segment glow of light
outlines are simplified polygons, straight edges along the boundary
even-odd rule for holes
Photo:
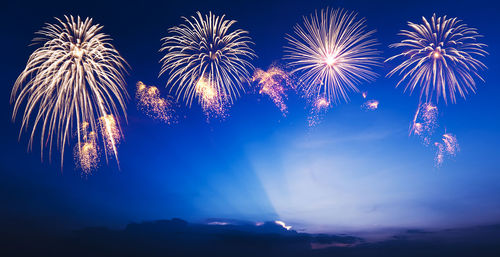
[[[275,220],[275,224],[276,224],[286,229],[287,230],[289,230],[293,227],[291,226],[287,226],[285,223],[285,222],[277,220],[276,222]]]

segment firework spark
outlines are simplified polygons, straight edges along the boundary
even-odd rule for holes
[[[483,57],[488,54],[484,49],[486,45],[476,41],[480,36],[476,29],[468,27],[457,18],[437,17],[435,13],[429,21],[422,16],[423,24],[408,23],[411,30],[403,30],[398,34],[405,38],[400,42],[390,45],[390,47],[403,48],[403,52],[385,60],[389,61],[401,57],[404,61],[391,71],[387,76],[391,76],[397,73],[403,76],[397,85],[406,82],[405,90],[412,92],[420,86],[420,101],[425,102],[438,101],[441,97],[446,103],[449,99],[453,104],[456,100],[457,94],[464,99],[466,94],[477,91],[474,76],[483,81],[478,71],[487,67],[476,57]]]
[[[256,56],[250,46],[253,44],[247,32],[241,29],[231,30],[231,26],[237,21],[231,20],[226,20],[224,16],[217,16],[211,13],[203,16],[199,11],[196,17],[189,18],[183,17],[185,23],[169,29],[170,36],[164,37],[161,51],[167,52],[161,60],[162,64],[160,75],[168,72],[170,76],[167,83],[171,90],[175,88],[175,92],[178,101],[182,98],[189,107],[195,97],[205,110],[216,110],[216,114],[225,106],[233,103],[234,99],[240,95],[240,91],[244,91],[243,82],[249,82],[250,72],[254,68],[249,61]]]
[[[456,136],[455,136],[451,134],[447,133],[443,135],[442,140],[444,144],[446,152],[450,155],[453,156],[455,156],[458,151],[460,151],[458,143]]]
[[[78,167],[82,170],[82,174],[90,175],[94,169],[98,167],[100,161],[99,154],[99,149],[97,143],[97,134],[93,131],[89,131],[89,123],[85,122],[81,124],[80,133],[82,138],[79,142],[74,148],[74,157],[77,168]]]
[[[325,96],[316,98],[312,104],[312,107],[309,115],[308,120],[309,127],[313,127],[317,125],[320,121],[330,106],[331,104],[327,99]]]
[[[281,68],[275,66],[271,66],[267,71],[256,69],[253,76],[252,81],[257,81],[259,89],[259,94],[264,94],[270,97],[274,103],[280,110],[284,116],[286,116],[287,110],[287,106],[285,102],[287,98],[286,90],[285,86],[290,86],[292,85],[289,74]]]
[[[157,87],[151,86],[147,86],[143,83],[139,81],[137,84],[136,97],[138,105],[138,109],[142,110],[146,115],[154,119],[162,121],[168,124],[176,123],[176,116],[173,107],[174,104],[171,100],[160,97],[160,93]]]
[[[375,100],[369,100],[365,102],[361,107],[362,109],[367,110],[372,110],[370,111],[376,110],[378,109],[379,101]]]
[[[41,127],[41,150],[43,158],[43,149],[48,143],[49,149],[49,159],[54,139],[61,152],[61,166],[64,154],[65,144],[69,143],[73,126],[79,128],[86,122],[92,131],[97,131],[99,117],[110,115],[117,117],[121,110],[126,119],[125,102],[127,94],[123,75],[126,63],[115,48],[111,45],[109,36],[101,32],[102,26],[92,23],[92,19],[88,18],[84,20],[66,15],[64,20],[57,19],[58,23],[54,24],[48,24],[36,34],[41,35],[32,41],[42,44],[31,55],[25,68],[15,82],[10,99],[14,104],[13,117],[14,121],[23,103],[26,102],[22,120],[21,132],[33,123],[28,148],[31,149],[37,127]],[[78,129],[78,147],[82,146],[80,129]],[[116,150],[114,154],[117,160]]]
[[[104,141],[106,156],[110,155],[117,156],[117,146],[120,142],[122,138],[122,134],[119,128],[115,118],[111,115],[106,115],[99,118],[99,126],[102,137]]]
[[[365,100],[367,98],[368,92],[364,91],[366,92],[362,92],[362,96]]]
[[[442,137],[441,142],[435,142],[434,144],[437,148],[435,159],[435,165],[436,167],[440,167],[444,161],[445,157],[447,156],[454,157],[458,151],[460,151],[458,143],[456,136],[453,135],[448,133],[445,133]]]
[[[416,112],[412,123],[410,129],[410,135],[413,134],[419,136],[423,141],[425,145],[429,145],[431,141],[431,137],[433,134],[437,126],[438,108],[430,103],[425,103],[420,105]]]
[[[374,80],[377,75],[373,70],[374,66],[380,65],[379,53],[375,48],[377,41],[373,38],[374,30],[366,31],[365,18],[358,19],[357,14],[340,9],[321,10],[320,15],[316,12],[308,18],[304,17],[304,26],[296,25],[294,28],[295,36],[286,35],[290,46],[285,47],[288,54],[284,57],[290,61],[290,65],[294,68],[291,74],[300,73],[299,79],[307,97],[314,99],[320,96],[326,97],[326,101],[336,103],[342,99],[347,101],[349,91],[359,92],[357,86],[363,82]]]

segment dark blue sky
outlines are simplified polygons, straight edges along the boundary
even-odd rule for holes
[[[255,221],[281,219],[299,229],[328,232],[341,230],[360,231],[405,227],[432,228],[453,227],[500,222],[500,118],[498,107],[500,68],[498,63],[499,39],[498,7],[491,1],[312,1],[187,1],[154,3],[146,1],[131,2],[73,1],[10,2],[1,7],[0,21],[2,34],[1,91],[2,150],[0,168],[0,190],[1,218],[26,220],[65,227],[80,227],[88,225],[121,226],[129,222],[177,217],[197,222],[209,218],[226,218]],[[421,16],[442,15],[457,16],[481,33],[490,55],[484,60],[489,69],[482,73],[487,83],[479,83],[478,93],[454,105],[440,106],[440,129],[456,134],[462,150],[439,169],[433,167],[434,149],[422,145],[416,138],[408,137],[408,127],[418,103],[418,95],[410,96],[395,88],[396,80],[383,78],[394,64],[387,64],[378,70],[380,79],[360,87],[381,103],[376,112],[360,111],[361,95],[352,95],[351,102],[334,107],[316,128],[308,129],[305,101],[293,94],[289,98],[289,115],[285,119],[270,100],[251,93],[242,96],[230,110],[230,117],[224,122],[215,121],[207,124],[199,107],[181,108],[180,124],[170,126],[151,120],[136,110],[134,98],[128,104],[129,122],[123,126],[125,139],[119,149],[121,170],[114,163],[104,164],[89,178],[82,178],[72,163],[72,153],[67,154],[63,172],[57,160],[40,162],[39,146],[31,154],[26,151],[27,135],[17,138],[20,122],[12,123],[9,99],[12,86],[34,48],[28,46],[34,34],[45,23],[67,14],[93,17],[114,40],[114,44],[132,68],[127,79],[129,93],[133,96],[136,82],[140,80],[149,85],[157,85],[165,96],[165,77],[158,78],[160,41],[169,27],[180,24],[182,16],[192,15],[197,11],[225,14],[238,22],[236,26],[250,31],[258,57],[252,64],[263,69],[283,57],[284,37],[303,16],[327,6],[353,10],[366,17],[369,28],[376,29],[384,59],[394,54],[387,46],[399,39],[395,34],[409,21],[420,22]]]

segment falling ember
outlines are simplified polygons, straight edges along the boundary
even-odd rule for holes
[[[368,93],[365,91],[366,92],[362,92],[362,96],[365,100],[366,98]]]
[[[99,118],[100,131],[104,140],[105,150],[108,155],[113,155],[117,160],[118,158],[117,149],[117,145],[120,143],[122,136],[121,132],[113,115],[106,115]]]
[[[434,144],[437,148],[437,150],[435,158],[435,167],[440,167],[442,164],[444,160],[444,149],[443,144],[436,142]]]
[[[226,117],[226,109],[228,105],[224,99],[226,99],[225,97],[221,97],[214,84],[210,80],[203,76],[197,81],[195,89],[195,93],[199,100],[200,105],[201,105],[204,112],[207,116],[207,118],[213,117],[217,117],[223,119]]]
[[[318,97],[314,102],[308,118],[309,127],[313,127],[317,125],[330,106],[332,104],[324,97]]]
[[[100,160],[99,155],[99,150],[97,144],[97,134],[93,131],[89,131],[89,125],[87,122],[83,122],[80,129],[79,133],[82,137],[79,142],[74,148],[74,157],[77,168],[78,166],[82,171],[82,173],[86,175],[90,175],[93,170],[97,168]]]
[[[362,109],[367,110],[374,110],[378,109],[379,101],[375,100],[369,100],[365,102],[361,107]]]
[[[138,104],[138,109],[139,109],[148,116],[154,119],[162,121],[168,124],[176,123],[175,115],[173,107],[173,102],[167,99],[160,97],[160,93],[157,87],[151,86],[147,86],[143,83],[139,81],[137,84],[136,97]]]
[[[447,133],[445,134],[444,134],[442,139],[444,144],[444,149],[446,150],[447,154],[451,156],[455,156],[458,151],[460,150],[459,147],[457,139],[454,135]]]
[[[435,158],[435,166],[439,168],[442,164],[446,156],[453,157],[454,157],[459,150],[459,147],[457,139],[454,135],[447,133],[445,133],[442,137],[442,142],[435,142],[434,144],[437,148],[437,150]]]
[[[287,105],[284,103],[287,98],[286,90],[284,86],[291,85],[289,74],[282,69],[272,66],[266,71],[260,69],[256,69],[253,76],[252,81],[257,81],[259,89],[259,94],[267,95],[271,98],[274,103],[280,110],[284,116],[286,116],[287,110]]]
[[[411,125],[410,134],[414,134],[419,136],[423,141],[425,145],[429,145],[431,141],[431,137],[437,125],[438,110],[437,107],[429,103],[424,103],[418,108],[415,114],[414,119]]]
[[[279,221],[275,221],[275,224],[279,225],[287,230],[289,230],[293,227],[292,226],[288,226],[284,223],[286,222],[281,221],[277,220]]]

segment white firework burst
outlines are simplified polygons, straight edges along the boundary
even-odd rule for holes
[[[171,91],[174,87],[177,100],[182,98],[186,105],[191,106],[193,99],[197,99],[204,109],[209,109],[212,105],[216,109],[223,105],[232,104],[234,99],[240,95],[240,91],[244,91],[243,82],[248,82],[251,75],[250,70],[254,70],[250,60],[256,56],[251,48],[252,42],[247,31],[239,29],[231,30],[236,21],[225,19],[225,15],[220,16],[210,13],[205,16],[197,11],[197,15],[190,18],[183,17],[185,23],[169,29],[169,36],[162,39],[163,43],[160,51],[166,53],[161,60],[162,64],[160,76],[164,73],[169,73],[167,84]],[[206,89],[207,85],[211,87]]]
[[[31,134],[28,147],[31,148],[38,127],[40,127],[42,158],[44,147],[48,145],[50,157],[54,140],[61,151],[61,164],[62,166],[65,144],[69,143],[73,128],[77,129],[78,146],[83,145],[80,141],[82,137],[80,129],[84,123],[88,123],[91,131],[99,131],[99,117],[113,117],[118,118],[121,112],[126,118],[126,110],[125,101],[128,96],[125,87],[124,75],[126,62],[110,42],[112,38],[101,32],[102,26],[98,24],[93,24],[89,17],[83,20],[79,17],[65,16],[63,20],[56,18],[57,24],[48,24],[41,30],[35,33],[39,35],[33,41],[42,45],[32,53],[25,68],[15,82],[10,99],[14,103],[13,120],[24,105],[24,109],[20,134],[31,125]],[[106,136],[110,129],[103,129],[102,138],[112,145],[111,150],[117,159],[115,137]]]
[[[342,9],[331,9],[327,8],[304,18],[303,27],[297,24],[294,28],[294,36],[286,35],[289,45],[284,50],[288,53],[285,57],[293,68],[292,73],[299,74],[299,80],[307,96],[314,100],[319,97],[325,97],[327,101],[337,103],[340,99],[349,100],[348,93],[352,91],[359,92],[357,86],[363,82],[374,80],[377,75],[373,70],[374,66],[380,65],[379,51],[376,49],[377,41],[373,38],[374,30],[367,31],[364,17],[359,20],[356,13],[346,11]]]
[[[407,82],[405,89],[411,92],[420,86],[420,101],[425,102],[438,102],[441,97],[447,104],[448,100],[455,104],[457,95],[463,98],[470,92],[476,92],[475,77],[483,80],[478,71],[487,67],[476,57],[484,57],[488,53],[483,49],[487,46],[477,41],[480,36],[475,28],[471,28],[464,24],[457,18],[437,17],[435,13],[429,21],[424,17],[422,17],[423,24],[407,23],[411,30],[403,30],[398,34],[404,37],[401,42],[395,43],[389,47],[402,48],[402,52],[386,60],[390,61],[400,57],[403,61],[387,75],[391,76],[397,73],[402,76],[397,85]]]

